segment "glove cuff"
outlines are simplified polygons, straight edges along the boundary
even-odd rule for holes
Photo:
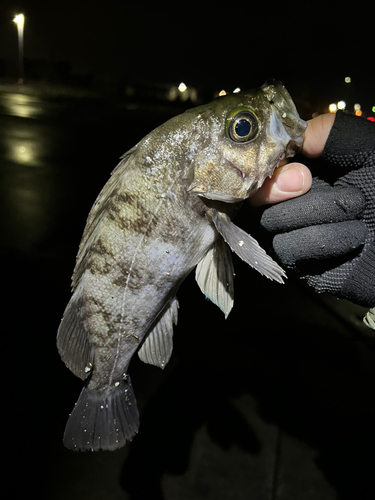
[[[375,132],[374,124],[367,120],[338,110],[335,120],[323,151],[322,156],[326,161],[336,164],[341,167],[351,169],[361,167],[366,159],[374,150]]]

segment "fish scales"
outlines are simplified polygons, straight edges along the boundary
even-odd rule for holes
[[[192,109],[170,120],[150,133],[122,158],[91,209],[80,245],[73,277],[73,295],[65,310],[57,336],[58,350],[65,364],[86,383],[67,423],[64,436],[64,445],[73,450],[115,450],[131,440],[138,431],[139,419],[135,398],[128,372],[130,360],[136,351],[143,361],[164,368],[172,353],[173,341],[173,324],[177,323],[177,290],[186,277],[197,265],[196,278],[201,290],[228,315],[233,305],[233,267],[229,248],[265,276],[282,282],[286,274],[261,248],[255,240],[232,223],[231,219],[244,199],[250,197],[272,173],[282,159],[292,156],[301,143],[306,124],[301,120],[285,87],[279,82],[265,85],[257,90],[220,98],[207,105]]]

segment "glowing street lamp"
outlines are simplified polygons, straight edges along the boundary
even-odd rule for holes
[[[25,18],[23,14],[19,14],[14,17],[13,21],[17,24],[18,39],[19,55],[19,76],[18,83],[23,83],[24,79],[24,68],[23,45],[23,40],[24,26]]]

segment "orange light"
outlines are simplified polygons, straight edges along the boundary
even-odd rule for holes
[[[362,116],[362,111],[360,110],[356,110],[355,113],[356,116]]]
[[[329,112],[332,113],[336,113],[337,109],[337,105],[334,103],[333,103],[329,105]]]

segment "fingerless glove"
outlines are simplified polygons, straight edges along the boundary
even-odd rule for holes
[[[330,183],[321,178],[314,177],[311,191],[303,196],[274,205],[264,211],[261,220],[262,226],[272,233],[276,233],[273,239],[274,250],[284,267],[293,269],[311,285],[318,292],[329,292],[338,297],[349,299],[357,304],[372,307],[375,303],[375,123],[339,111],[321,157],[327,179],[335,175],[335,180]]]

